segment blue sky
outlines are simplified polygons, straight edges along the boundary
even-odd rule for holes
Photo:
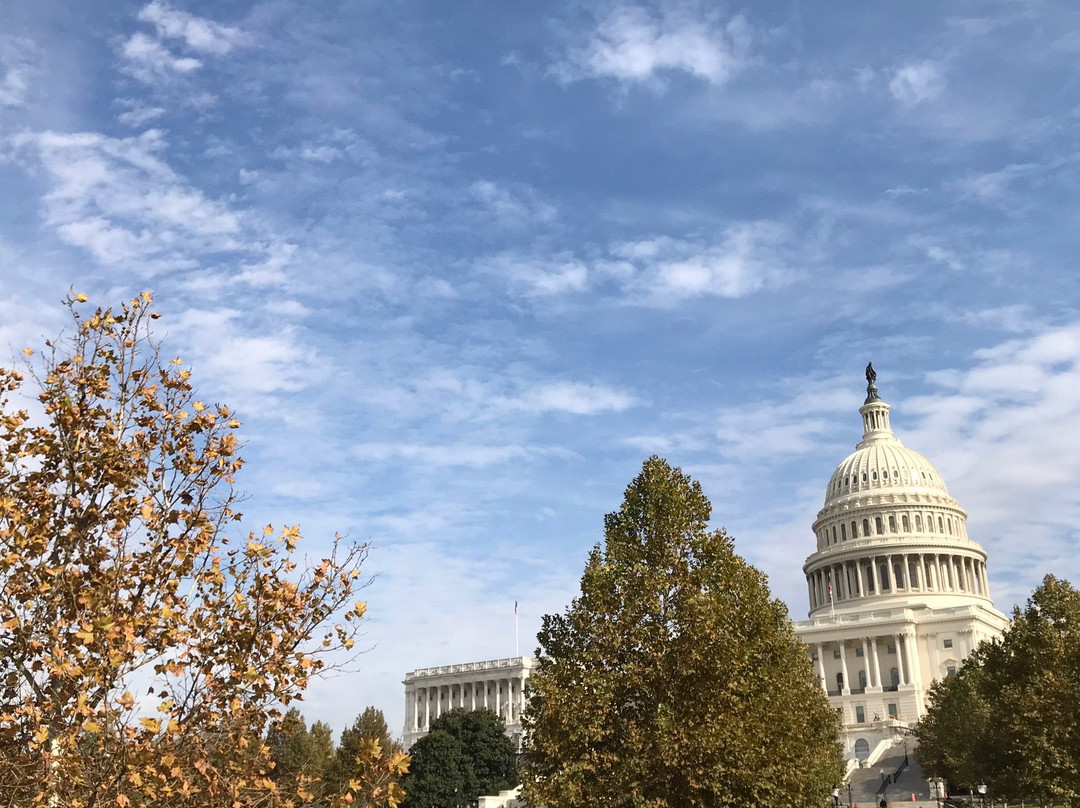
[[[995,602],[1006,612],[1051,571],[1078,581],[1080,386],[1077,237],[1080,8],[1049,2],[776,3],[488,2],[57,2],[0,2],[0,339],[14,351],[62,327],[60,299],[71,285],[103,302],[154,289],[171,351],[189,359],[203,394],[240,410],[246,438],[245,509],[251,525],[300,523],[315,556],[335,530],[371,542],[368,646],[354,671],[313,686],[304,713],[340,728],[370,703],[401,727],[405,670],[514,654],[513,601],[520,600],[522,650],[530,653],[542,613],[562,610],[575,591],[587,550],[602,537],[602,520],[650,453],[659,452],[703,482],[715,515],[798,618],[807,611],[800,565],[814,545],[810,528],[830,474],[859,438],[864,365],[873,359],[900,438],[933,461],[969,515],[969,534],[987,548]]]

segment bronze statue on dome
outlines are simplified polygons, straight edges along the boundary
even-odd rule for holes
[[[872,362],[868,362],[865,372],[866,379],[869,385],[874,385],[876,382],[877,374],[872,365]]]

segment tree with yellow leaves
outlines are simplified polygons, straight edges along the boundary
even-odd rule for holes
[[[337,540],[321,562],[306,566],[297,559],[298,526],[232,538],[227,531],[239,521],[234,479],[241,466],[236,435],[239,423],[227,407],[200,402],[181,360],[164,361],[150,327],[158,315],[146,293],[115,308],[97,308],[83,315],[87,296],[71,294],[66,302],[74,321],[71,333],[46,345],[40,358],[29,349],[26,374],[0,369],[0,797],[12,806],[177,806],[299,805],[312,797],[303,787],[284,793],[274,779],[264,734],[338,651],[350,648],[366,604],[355,600],[367,547]],[[402,795],[396,782],[407,766],[407,756],[366,749],[375,763],[367,782],[352,782],[338,804],[396,805]],[[37,394],[38,412],[12,404],[29,389]]]

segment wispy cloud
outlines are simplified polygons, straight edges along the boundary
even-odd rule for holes
[[[221,201],[213,200],[172,170],[163,157],[167,143],[161,130],[148,130],[136,138],[114,138],[91,132],[69,134],[60,132],[22,133],[10,139],[20,154],[30,156],[45,170],[52,187],[42,200],[45,220],[66,243],[85,249],[100,262],[152,271],[157,267],[194,267],[205,254],[265,252],[268,245],[253,236],[244,213]]]
[[[30,77],[32,69],[31,55],[35,49],[33,43],[24,38],[0,35],[0,107],[20,107],[26,102],[30,88]]]
[[[138,13],[138,19],[153,24],[159,37],[181,40],[192,50],[218,56],[225,55],[235,47],[249,42],[250,38],[246,33],[237,28],[224,25],[211,20],[178,10],[170,5],[159,0],[153,0]]]
[[[598,21],[586,44],[571,48],[565,59],[552,67],[552,73],[560,80],[566,82],[588,78],[609,78],[627,84],[651,82],[666,73],[684,73],[715,85],[723,85],[744,66],[750,42],[750,30],[744,18],[736,15],[725,21],[701,14],[691,7],[668,3],[662,11],[656,12],[639,5],[618,5]]]
[[[907,107],[912,107],[931,102],[940,97],[945,88],[945,77],[940,64],[929,59],[905,65],[896,70],[889,83],[889,89],[893,97],[901,104]]]
[[[248,35],[238,29],[222,25],[211,20],[180,11],[158,0],[153,0],[138,13],[138,19],[153,25],[154,35],[139,31],[133,34],[121,45],[119,52],[128,72],[139,80],[149,84],[155,84],[172,76],[190,74],[203,66],[203,62],[194,56],[175,54],[166,44],[167,39],[177,41],[190,52],[208,56],[221,57],[237,46],[250,41]]]

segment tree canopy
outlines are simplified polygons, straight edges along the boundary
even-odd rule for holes
[[[377,764],[365,751],[373,742],[378,744],[383,755],[399,755],[402,750],[401,744],[392,738],[382,711],[372,706],[367,706],[351,725],[343,731],[332,761],[325,771],[326,786],[330,793],[336,793],[347,789],[349,782],[362,781],[373,774],[372,767]]]
[[[479,796],[496,794],[517,785],[516,750],[512,741],[506,737],[504,724],[495,712],[489,709],[471,710],[456,707],[432,722],[428,734],[416,742],[410,750],[411,760],[410,772],[403,780],[406,808],[452,807],[476,802]]]
[[[0,370],[0,740],[0,791],[11,805],[94,806],[226,806],[282,803],[304,798],[283,793],[270,777],[270,752],[263,733],[327,663],[327,655],[349,648],[366,605],[355,599],[366,547],[335,540],[321,561],[300,563],[298,526],[230,536],[237,522],[238,421],[227,406],[200,401],[181,359],[165,360],[152,333],[152,297],[146,293],[117,307],[85,311],[86,295],[69,295],[72,329],[37,353],[28,348],[26,371]],[[351,800],[398,798],[391,784],[408,758],[385,759],[376,782],[360,785]]]
[[[1001,638],[981,643],[956,674],[934,684],[929,692],[927,713],[915,730],[919,743],[915,755],[924,769],[959,786],[972,787],[985,781],[994,796],[1080,805],[1080,593],[1069,583],[1048,574],[1023,607],[1014,609],[1012,622]]]
[[[530,679],[524,721],[528,746],[523,763],[523,794],[531,803],[566,808],[600,805],[652,808],[707,806],[806,806],[827,804],[832,783],[842,774],[838,719],[815,679],[805,646],[795,636],[784,605],[770,596],[765,576],[735,553],[732,539],[724,531],[707,528],[712,508],[697,483],[659,457],[651,457],[627,489],[620,510],[605,516],[605,541],[589,554],[579,593],[564,615],[545,615],[539,636],[538,665]]]

